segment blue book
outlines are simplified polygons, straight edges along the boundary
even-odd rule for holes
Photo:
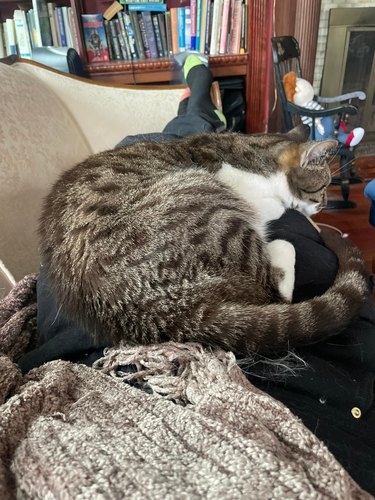
[[[141,3],[137,4],[128,4],[128,10],[131,11],[144,11],[161,12],[165,12],[167,7],[166,4],[150,3]]]
[[[61,7],[56,7],[55,9],[56,11],[59,29],[61,46],[67,46],[67,41],[65,29],[64,21]]]
[[[185,7],[180,7],[177,9],[178,31],[178,48],[180,52],[186,51],[185,50]]]

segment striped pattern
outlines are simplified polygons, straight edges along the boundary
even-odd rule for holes
[[[333,242],[342,267],[335,284],[324,296],[305,303],[291,305],[283,303],[278,288],[280,272],[271,268],[265,242],[256,229],[260,215],[256,207],[238,198],[234,191],[217,180],[215,174],[225,162],[245,171],[268,177],[277,172],[286,176],[291,193],[306,204],[324,205],[330,177],[326,156],[333,143],[305,143],[307,128],[301,127],[287,135],[203,135],[169,143],[140,143],[96,155],[64,174],[54,187],[45,203],[40,226],[42,258],[57,298],[67,314],[87,328],[97,337],[108,338],[115,343],[123,341],[146,344],[168,339],[180,342],[195,341],[226,348],[241,354],[301,343],[313,342],[339,331],[348,323],[363,302],[366,287],[363,263],[357,250],[343,241]]]

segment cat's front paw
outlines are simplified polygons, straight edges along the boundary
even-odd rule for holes
[[[294,246],[290,243],[284,240],[275,240],[268,243],[267,247],[271,264],[273,268],[282,271],[282,276],[278,282],[278,288],[281,295],[287,302],[291,302],[294,290],[295,274],[295,268],[296,254]]]

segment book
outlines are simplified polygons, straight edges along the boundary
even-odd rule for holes
[[[150,59],[151,57],[148,41],[146,34],[144,19],[143,18],[141,12],[139,12],[135,14],[137,14],[142,40],[145,53],[146,59]]]
[[[168,49],[168,53],[169,55],[173,55],[172,33],[171,18],[171,12],[167,11],[164,16],[166,32],[167,45]]]
[[[217,55],[217,48],[219,36],[220,11],[220,5],[222,0],[214,0],[213,3],[212,19],[211,34],[210,47],[209,51],[210,55]]]
[[[156,44],[159,57],[164,57],[163,47],[162,45],[161,34],[159,25],[157,17],[157,13],[152,13],[151,16],[154,28]]]
[[[130,52],[133,59],[138,59],[138,52],[135,40],[135,35],[132,22],[129,13],[123,10],[120,14],[122,15],[126,32],[128,39]]]
[[[80,54],[80,52],[79,37],[75,18],[74,16],[72,7],[69,7],[68,10],[70,27],[73,40],[73,46],[77,52],[78,53]]]
[[[128,4],[128,10],[131,11],[141,11],[160,12],[165,12],[167,7],[166,4],[156,3],[145,3],[141,4]]]
[[[102,14],[81,14],[82,24],[86,49],[87,59],[89,63],[109,60],[109,55],[104,27],[104,20]]]
[[[172,42],[172,48],[173,54],[177,54],[179,51],[178,36],[179,38],[178,27],[178,8],[171,8],[170,11],[171,28]]]
[[[65,29],[63,16],[62,9],[61,7],[56,7],[55,10],[57,18],[58,28],[60,40],[60,46],[64,46],[63,47],[67,46],[67,42],[66,33]]]
[[[230,4],[230,0],[223,0],[222,20],[220,36],[219,47],[219,54],[224,54],[227,52],[227,48],[228,26],[229,16]]]
[[[38,34],[38,43],[41,44],[37,46],[51,46],[53,45],[51,29],[50,25],[48,8],[46,0],[32,0],[32,4],[33,8],[36,27]]]
[[[52,2],[48,2],[47,5],[49,15],[49,19],[51,28],[51,32],[53,44],[53,46],[58,47],[59,45],[59,41],[57,33],[56,24],[54,14],[54,10],[56,6],[56,3]]]
[[[141,11],[140,13],[143,19],[145,32],[147,40],[151,58],[156,60],[158,57],[158,52],[156,42],[152,19],[150,11]]]
[[[185,48],[185,8],[180,6],[177,10],[178,32],[178,51],[183,53],[186,49]]]
[[[188,50],[190,49],[191,41],[191,11],[190,7],[185,7],[185,49]]]
[[[126,60],[132,60],[129,43],[126,31],[125,30],[125,26],[124,21],[122,16],[122,12],[118,12],[115,21],[119,41],[123,59]]]
[[[122,58],[119,40],[118,39],[117,30],[115,22],[115,19],[111,19],[108,23],[109,23],[109,32],[113,51],[114,57],[114,59],[119,60],[123,59]]]
[[[66,42],[67,47],[73,47],[73,39],[70,26],[69,20],[68,7],[64,6],[61,7],[62,11],[63,18],[65,30]]]
[[[196,33],[195,46],[196,50],[199,50],[200,46],[200,30],[201,26],[202,8],[202,0],[197,0],[196,9]]]
[[[202,0],[202,11],[201,15],[200,34],[200,46],[196,49],[203,54],[205,51],[206,32],[207,16],[207,12],[208,4],[210,3],[209,0]]]
[[[135,41],[138,57],[140,59],[145,59],[146,57],[143,43],[142,36],[138,20],[137,13],[134,11],[128,13],[134,32]]]
[[[26,18],[25,11],[20,10],[16,9],[13,14],[14,24],[16,36],[17,45],[18,49],[18,53],[21,58],[31,59],[31,46],[27,24]]]
[[[4,58],[7,54],[6,53],[5,43],[4,34],[4,23],[0,22],[0,58]]]
[[[17,54],[16,37],[15,33],[14,20],[12,19],[6,19],[5,22],[5,33],[6,41],[7,55],[13,55]]]
[[[113,52],[111,40],[110,33],[109,21],[106,19],[104,19],[103,24],[104,22],[104,27],[107,41],[107,45],[109,54],[109,59],[112,60],[115,58]]]
[[[163,57],[167,58],[169,56],[169,52],[167,40],[166,31],[165,14],[163,13],[158,13],[156,14],[158,21],[159,27],[161,35],[161,39],[163,52]]]
[[[190,0],[190,38],[191,36],[190,49],[195,51],[196,47],[196,14],[197,0]]]
[[[235,0],[234,10],[233,17],[233,31],[231,35],[229,50],[229,54],[238,54],[240,51],[241,29],[242,23],[242,0]]]

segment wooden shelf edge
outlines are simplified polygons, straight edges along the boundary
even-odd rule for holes
[[[178,67],[176,63],[173,59],[161,58],[162,59],[129,61],[115,61],[92,63],[87,63],[85,66],[87,73],[91,75],[110,73],[134,73],[143,72],[178,71]],[[230,54],[226,55],[209,57],[209,68],[218,68],[227,66],[246,65],[248,58],[247,54]]]

